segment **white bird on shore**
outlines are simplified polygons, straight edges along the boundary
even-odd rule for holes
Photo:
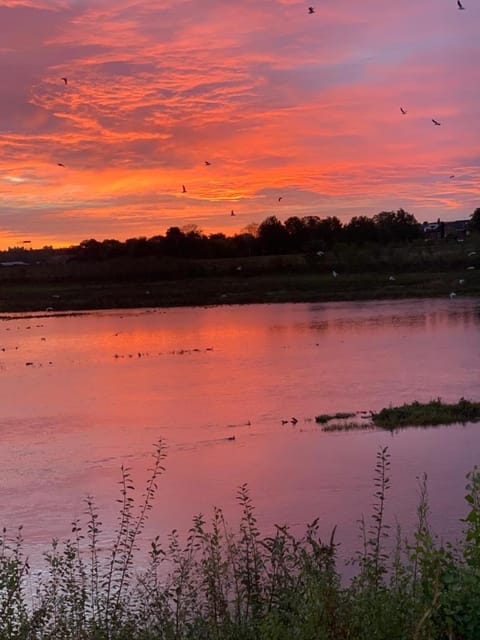
[[[450,299],[454,299],[452,298],[456,297],[456,293],[455,292],[451,292],[449,295]]]
[[[332,270],[332,275],[335,279],[338,275],[338,273],[334,270]]]

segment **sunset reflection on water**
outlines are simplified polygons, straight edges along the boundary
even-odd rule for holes
[[[11,528],[23,523],[26,540],[35,556],[53,536],[67,536],[70,521],[84,512],[84,496],[93,494],[101,509],[107,539],[114,529],[120,465],[130,466],[138,489],[146,481],[153,444],[161,437],[169,449],[158,497],[146,534],[166,533],[174,527],[185,531],[195,513],[210,513],[213,505],[222,506],[233,521],[239,516],[234,501],[238,485],[249,482],[263,530],[270,530],[274,523],[290,523],[297,532],[318,515],[324,538],[336,524],[346,552],[357,546],[356,519],[371,512],[375,456],[380,446],[388,446],[392,455],[392,485],[388,512],[410,528],[414,522],[418,474],[428,472],[434,525],[444,535],[455,535],[463,508],[464,475],[478,462],[480,430],[474,425],[405,430],[394,435],[378,431],[324,433],[314,420],[316,414],[377,409],[387,405],[439,397],[450,402],[462,396],[478,400],[480,325],[478,301],[454,300],[282,305],[105,312],[76,315],[3,316],[0,326],[1,429],[0,474],[0,522]]]

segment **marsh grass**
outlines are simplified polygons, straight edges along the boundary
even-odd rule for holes
[[[355,417],[356,413],[342,412],[338,412],[333,414],[321,414],[315,417],[315,422],[319,424],[325,424],[333,420],[344,420]]]
[[[480,420],[480,402],[473,402],[461,398],[457,403],[447,404],[439,398],[426,403],[414,402],[395,407],[390,406],[372,415],[372,420],[375,425],[392,430],[397,428],[409,426],[419,426],[442,425],[457,423],[475,422]]]
[[[313,521],[299,538],[286,526],[276,526],[272,535],[263,535],[258,528],[254,506],[246,484],[240,487],[237,497],[241,515],[236,531],[227,524],[221,509],[215,509],[209,522],[201,515],[196,516],[185,537],[174,530],[164,542],[157,537],[152,541],[147,561],[138,559],[143,528],[152,505],[163,468],[164,448],[161,442],[156,447],[149,480],[138,502],[128,468],[121,468],[119,515],[112,546],[104,552],[102,525],[93,499],[86,499],[86,525],[74,522],[69,540],[55,540],[45,555],[47,570],[36,584],[23,552],[22,531],[10,538],[5,530],[0,538],[0,639],[167,640],[341,640],[478,640],[480,631],[480,472],[476,467],[467,477],[467,506],[463,538],[455,547],[442,543],[432,534],[428,521],[428,501],[426,479],[421,480],[417,524],[412,540],[406,541],[399,527],[394,533],[385,521],[385,506],[390,485],[390,455],[386,447],[378,450],[374,476],[374,503],[371,517],[360,521],[362,547],[352,560],[357,572],[347,585],[338,572],[335,530],[325,539],[320,536],[319,519]]]
[[[364,423],[358,422],[349,421],[345,422],[333,422],[326,424],[322,427],[322,431],[326,432],[347,431],[352,431],[356,430],[360,431],[367,430],[371,430],[377,428],[371,423]]]

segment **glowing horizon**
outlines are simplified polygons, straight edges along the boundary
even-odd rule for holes
[[[308,15],[308,5],[298,0],[246,1],[232,5],[213,0],[143,0],[0,0],[0,20],[4,29],[0,49],[0,67],[4,79],[0,111],[0,249],[30,240],[29,246],[69,246],[83,240],[161,235],[170,227],[195,224],[205,233],[223,232],[230,236],[272,214],[283,220],[294,215],[338,216],[345,223],[356,215],[372,216],[381,211],[403,208],[421,221],[465,219],[480,205],[480,130],[477,120],[480,83],[478,32],[480,24],[480,6],[465,1],[465,11],[459,11],[454,0],[407,1],[389,7],[377,0],[360,3],[349,0],[314,2],[315,14]]]

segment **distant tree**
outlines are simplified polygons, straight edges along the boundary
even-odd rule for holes
[[[289,249],[294,252],[301,252],[308,237],[308,230],[303,220],[296,216],[292,216],[287,219],[284,224],[288,237],[288,241]]]
[[[410,241],[421,236],[422,232],[421,227],[413,215],[402,209],[395,211],[382,212],[374,216],[373,220],[375,224],[378,236],[378,240],[385,242],[391,242],[400,241],[398,242]]]
[[[231,240],[231,245],[233,254],[237,257],[243,257],[255,255],[259,252],[257,236],[250,233],[243,232],[245,233],[236,234]]]
[[[346,241],[361,244],[368,242],[374,242],[377,238],[376,224],[372,218],[365,216],[354,216],[347,225],[344,226],[345,236]]]
[[[185,235],[192,234],[199,236],[201,236],[203,233],[199,226],[198,225],[193,223],[189,223],[180,228],[182,229],[181,230]]]
[[[317,250],[325,248],[321,235],[321,219],[317,216],[302,216],[302,222],[305,228],[306,238],[303,248],[308,252],[316,252]]]
[[[275,216],[269,216],[259,225],[258,232],[258,238],[261,250],[266,254],[273,254],[284,253],[288,245],[288,234],[282,222]]]
[[[185,234],[181,231],[179,227],[171,227],[167,229],[165,236],[165,243],[164,243],[166,255],[173,256],[180,256],[184,254],[185,244]]]
[[[147,238],[142,236],[143,237],[130,238],[125,241],[125,248],[126,254],[130,257],[141,257],[146,256],[151,254],[151,246]]]
[[[253,222],[245,226],[242,230],[241,235],[246,234],[250,235],[257,239],[258,236],[258,232],[259,226],[257,223]]]
[[[216,233],[208,235],[207,249],[207,253],[208,257],[218,258],[222,258],[230,256],[231,251],[231,240],[222,233]]]
[[[79,244],[77,258],[88,261],[93,260],[102,260],[102,248],[101,243],[94,239],[89,239],[83,241]]]
[[[197,225],[189,225],[182,228],[182,232],[184,233],[184,257],[193,257],[198,258],[206,256],[208,253],[207,244],[208,246],[208,239],[201,231]]]
[[[340,240],[342,232],[342,222],[335,216],[330,216],[319,221],[317,228],[317,232],[320,236],[324,245],[328,248],[333,246],[336,242]]]
[[[149,254],[159,257],[164,255],[164,250],[165,240],[164,236],[160,235],[156,235],[148,239]]]
[[[469,225],[471,231],[475,232],[480,233],[480,208],[476,208],[474,212],[471,215],[471,219]]]
[[[121,256],[125,251],[125,245],[121,242],[117,240],[113,239],[104,239],[101,244],[101,253],[102,259],[109,259]]]

